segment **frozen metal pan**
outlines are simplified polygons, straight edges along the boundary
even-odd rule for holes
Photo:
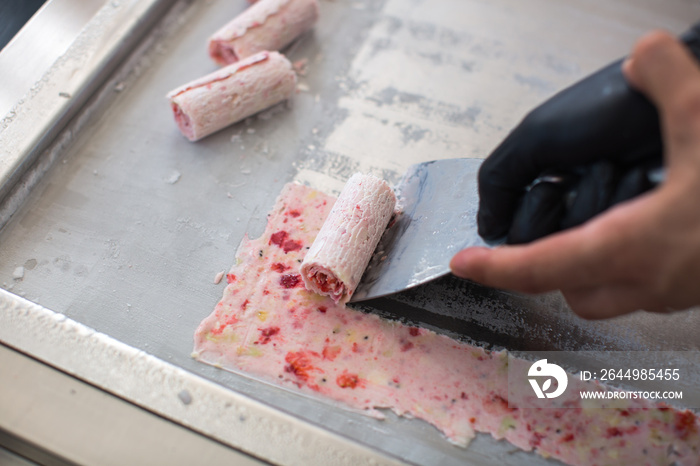
[[[296,181],[336,194],[354,171],[369,171],[395,183],[410,164],[441,158],[482,157],[538,102],[629,50],[637,36],[656,26],[679,33],[700,15],[698,4],[684,1],[478,0],[323,0],[319,24],[284,51],[291,61],[307,63],[293,99],[193,144],[178,133],[164,95],[178,85],[215,70],[205,50],[209,34],[246,7],[246,1],[114,0],[105,2],[72,43],[4,116],[0,128],[0,224],[0,342],[171,420],[266,461],[285,464],[323,464],[329,456],[347,464],[547,464],[551,462],[480,434],[467,450],[450,446],[434,428],[420,421],[389,417],[381,422],[328,403],[195,362],[190,356],[194,329],[219,300],[224,286],[214,284],[214,277],[231,266],[236,248],[245,233],[256,237],[264,226],[266,214],[285,182]],[[448,277],[394,296],[364,303],[360,309],[405,319],[490,348],[544,350],[563,349],[698,350],[699,319],[695,311],[669,316],[637,314],[605,322],[584,322],[573,315],[558,294],[530,297],[493,290]],[[266,430],[282,441],[243,434]],[[245,421],[253,419],[257,428],[247,432]]]

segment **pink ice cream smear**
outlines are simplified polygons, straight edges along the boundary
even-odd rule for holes
[[[489,433],[497,439],[505,439],[520,448],[577,465],[636,464],[698,464],[700,441],[698,418],[692,412],[654,406],[636,400],[615,408],[593,408],[576,404],[563,408],[519,408],[508,403],[508,356],[505,351],[493,352],[454,340],[429,330],[382,319],[375,315],[356,311],[305,288],[299,268],[336,199],[302,185],[287,184],[268,217],[267,228],[260,238],[243,240],[237,252],[236,263],[227,275],[228,285],[211,315],[204,319],[195,333],[194,356],[200,361],[340,403],[381,419],[380,408],[424,420],[439,429],[451,442],[465,447],[477,431]]]

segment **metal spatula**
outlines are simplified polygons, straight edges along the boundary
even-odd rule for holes
[[[395,188],[402,213],[383,236],[350,302],[358,302],[391,294],[414,287],[449,273],[449,261],[455,253],[468,246],[488,246],[477,232],[476,217],[478,206],[477,173],[483,159],[460,158],[433,161],[412,165]]]

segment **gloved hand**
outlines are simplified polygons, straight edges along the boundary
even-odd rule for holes
[[[650,99],[659,110],[664,145],[663,152],[666,180],[654,190],[598,215],[579,227],[557,233],[526,245],[511,245],[492,248],[470,247],[459,252],[451,259],[450,266],[455,275],[492,287],[526,293],[541,293],[559,290],[573,311],[586,318],[609,318],[642,309],[649,311],[668,312],[700,305],[700,210],[697,206],[700,193],[700,63],[686,45],[660,30],[641,37],[623,66],[623,74],[631,84]]]
[[[621,61],[617,61],[559,93],[529,113],[484,162],[479,173],[480,205],[478,215],[479,234],[487,240],[503,239],[512,244],[529,242],[557,231],[579,225],[614,204],[631,198],[653,187],[655,182],[651,175],[662,165],[662,145],[657,111],[647,98],[629,86],[622,73]],[[700,22],[680,38],[700,60]]]

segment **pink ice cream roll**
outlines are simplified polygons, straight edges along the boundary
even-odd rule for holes
[[[216,63],[223,66],[232,63],[263,50],[281,50],[300,35],[311,28],[319,18],[319,9],[317,0],[259,0],[215,33],[209,40],[209,54]]]
[[[390,186],[384,181],[371,175],[358,174],[352,176],[346,184],[305,257],[300,268],[301,275],[307,289],[322,295],[330,296],[335,302],[345,303],[351,298],[370,260],[373,253],[393,214],[396,204],[396,197]]]
[[[277,52],[264,51],[252,56],[182,86],[168,93],[167,97],[170,101],[175,120],[181,132],[191,141],[198,140],[273,105],[291,97],[296,89],[296,75],[289,60]]]

